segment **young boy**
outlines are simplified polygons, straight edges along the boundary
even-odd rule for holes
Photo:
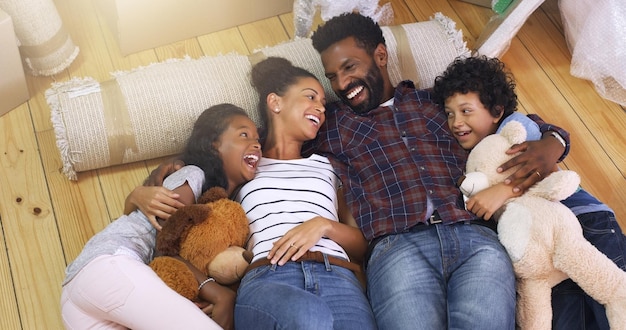
[[[506,71],[503,63],[496,58],[482,57],[458,58],[435,80],[433,100],[443,108],[447,116],[449,129],[464,149],[470,150],[487,135],[497,133],[499,128],[512,119],[518,121],[525,126],[528,133],[527,140],[537,140],[542,138],[536,123],[528,117],[516,112],[517,98],[514,81],[510,73]],[[626,240],[616,220],[613,211],[605,204],[581,188],[562,203],[573,211],[582,226],[584,237],[611,259],[621,268],[626,270]],[[609,329],[604,307],[587,295],[569,278],[552,289],[553,321],[553,329]],[[509,186],[502,184],[486,190],[469,199],[466,205],[467,209],[488,220],[507,199],[516,195]]]

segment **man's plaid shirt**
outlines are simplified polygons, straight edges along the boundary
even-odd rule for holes
[[[456,183],[463,174],[467,153],[457,142],[447,128],[446,114],[432,102],[429,90],[416,90],[412,82],[404,81],[396,88],[392,107],[381,106],[360,116],[340,101],[326,106],[326,121],[313,145],[315,152],[327,156],[343,181],[344,190],[352,192],[346,195],[347,202],[357,222],[368,240],[383,235],[403,232],[426,219],[437,210],[445,223],[473,220],[477,216],[466,210]],[[556,131],[569,141],[567,132],[544,123],[539,117],[534,119],[543,131],[549,130]]]

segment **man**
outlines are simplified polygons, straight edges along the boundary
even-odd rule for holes
[[[494,230],[495,223],[481,220],[466,210],[455,182],[463,175],[466,154],[447,130],[447,122],[443,112],[432,103],[429,91],[416,90],[411,82],[403,82],[394,90],[387,71],[387,51],[380,27],[369,18],[356,14],[346,14],[329,20],[313,34],[313,44],[320,54],[327,78],[342,101],[326,105],[326,123],[308,149],[327,156],[341,177],[348,204],[365,236],[371,242],[369,257],[365,264],[368,278],[368,294],[379,329],[444,329],[449,328],[514,329],[515,281],[511,263]],[[542,141],[524,143],[510,152],[524,151],[521,155],[502,165],[503,170],[519,164],[523,165],[509,178],[517,190],[525,190],[553,168],[558,159],[565,156],[568,145],[547,133]],[[157,181],[172,167],[171,163],[162,165],[151,174],[152,179]],[[568,133],[541,122],[542,132],[555,131],[567,141]]]
[[[457,328],[480,329],[513,329],[516,297],[513,271],[508,255],[497,239],[493,222],[482,221],[466,210],[455,183],[463,174],[466,154],[446,129],[447,124],[445,114],[431,102],[429,91],[416,90],[411,82],[402,82],[395,88],[391,85],[387,69],[387,52],[382,32],[377,24],[368,18],[357,14],[346,14],[329,20],[312,35],[313,45],[320,54],[327,78],[342,102],[327,106],[326,122],[313,146],[315,151],[328,157],[342,179],[348,204],[367,239],[371,240],[369,260],[365,263],[368,280],[368,294],[379,329],[434,329]],[[518,162],[525,165],[509,179],[519,183],[516,189],[526,189],[552,168],[567,146],[547,133],[542,143],[522,145],[525,153],[512,162],[502,165],[505,169]],[[568,133],[541,122],[542,132],[556,131],[567,140]]]

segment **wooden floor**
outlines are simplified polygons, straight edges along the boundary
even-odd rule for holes
[[[109,73],[118,70],[125,70],[174,57],[212,55],[234,51],[246,54],[256,48],[289,40],[293,35],[293,16],[287,14],[123,57],[108,27],[90,0],[55,0],[65,25],[81,52],[70,68],[53,78],[27,76],[32,99],[0,118],[0,293],[0,329],[61,329],[62,325],[58,304],[66,264],[74,259],[88,238],[122,213],[124,199],[134,186],[139,185],[159,160],[143,162],[80,173],[78,182],[69,182],[60,171],[61,165],[44,93],[53,81],[64,81],[72,77],[90,76],[100,81],[111,79]],[[556,0],[548,0],[524,25],[503,58],[517,78],[521,111],[540,114],[546,121],[560,125],[572,133],[573,148],[563,166],[580,172],[584,186],[614,209],[622,225],[626,224],[626,112],[620,106],[600,98],[589,82],[572,77],[569,73],[570,54],[565,43]],[[471,47],[491,15],[488,9],[455,0],[392,0],[396,24],[427,20],[434,13],[439,11],[455,20]]]

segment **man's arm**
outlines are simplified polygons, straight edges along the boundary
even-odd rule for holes
[[[569,151],[570,146],[569,139],[569,133],[559,127],[545,123],[538,115],[530,115],[528,116],[538,124],[542,133],[542,139],[538,141],[528,141],[511,147],[506,153],[511,154],[522,152],[521,154],[502,164],[498,171],[504,171],[514,166],[521,165],[519,169],[505,180],[505,184],[509,184],[512,182],[519,182],[513,189],[514,192],[526,191],[532,185],[556,169],[556,164],[564,159]],[[554,131],[558,136],[553,135]]]

